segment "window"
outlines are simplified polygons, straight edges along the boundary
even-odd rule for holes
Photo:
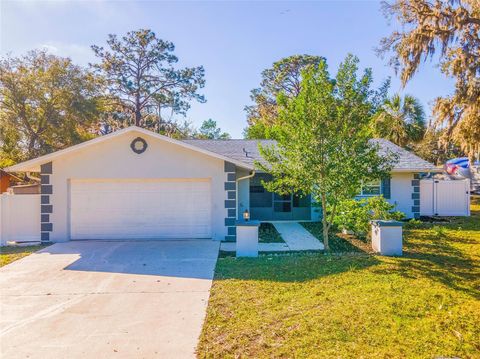
[[[361,196],[376,196],[381,194],[381,181],[379,180],[373,180],[375,181],[370,181],[363,184],[362,187],[361,192]]]
[[[261,185],[253,185],[255,186],[250,186],[250,193],[264,193],[265,191],[264,187]]]

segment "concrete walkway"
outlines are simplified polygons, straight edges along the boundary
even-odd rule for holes
[[[289,248],[293,251],[316,250],[324,250],[324,245],[315,237],[300,224],[297,222],[272,222],[272,223],[280,234],[286,243]]]
[[[259,243],[259,252],[281,252],[296,251],[319,250],[324,250],[324,245],[300,224],[297,222],[272,222],[272,223],[285,241],[285,243]],[[232,242],[222,242],[220,249],[224,251],[236,252],[236,243]]]
[[[8,265],[0,269],[0,358],[195,358],[194,353],[204,320],[220,242],[208,240],[189,241],[89,241],[58,243]]]

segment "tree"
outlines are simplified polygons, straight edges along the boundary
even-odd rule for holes
[[[403,99],[399,94],[395,94],[393,97],[386,99],[384,103],[374,117],[372,124],[374,136],[387,139],[402,147],[405,147],[410,144],[419,142],[423,137],[426,128],[425,119],[425,113],[422,106],[418,100],[410,95],[406,95]]]
[[[248,127],[244,130],[246,138],[257,139],[274,137],[274,134],[270,131],[277,117],[277,97],[280,92],[289,97],[295,97],[300,93],[301,75],[303,70],[310,66],[316,66],[325,59],[319,56],[303,55],[294,55],[282,59],[274,63],[272,67],[263,71],[261,75],[262,79],[260,87],[252,90],[250,97],[254,104],[246,107]]]
[[[178,60],[174,53],[174,44],[157,38],[153,31],[146,29],[141,29],[129,32],[119,40],[116,35],[110,34],[107,41],[109,49],[97,46],[91,46],[95,54],[102,62],[92,65],[106,80],[109,93],[120,104],[123,112],[129,113],[128,120],[133,124],[159,131],[162,125],[162,109],[169,108],[172,114],[185,114],[189,108],[191,100],[205,101],[204,96],[196,92],[205,85],[203,66],[177,69],[173,66]]]
[[[224,132],[221,132],[221,128],[218,128],[217,125],[216,121],[212,120],[213,119],[208,119],[203,122],[198,132],[195,136],[196,138],[203,139],[208,139],[223,140],[230,139],[231,137],[228,133]]]
[[[382,157],[378,155],[378,148],[370,141],[371,137],[370,123],[375,109],[376,97],[384,95],[370,89],[372,80],[371,70],[367,70],[358,78],[358,59],[350,54],[341,65],[335,79],[330,78],[325,61],[321,61],[317,67],[310,67],[302,71],[302,79],[299,93],[295,98],[281,92],[278,98],[279,108],[276,124],[277,146],[260,147],[260,151],[266,162],[257,164],[261,169],[272,174],[273,180],[263,185],[270,191],[282,194],[297,192],[305,194],[310,193],[317,203],[321,203],[322,213],[323,233],[325,248],[329,249],[328,234],[335,216],[337,205],[343,200],[352,198],[358,194],[362,182],[386,176],[390,171],[395,156],[389,153]]]
[[[476,0],[397,0],[392,3],[383,2],[384,13],[389,17],[395,17],[402,26],[402,30],[393,32],[391,36],[382,40],[381,44],[380,53],[394,52],[390,62],[400,73],[401,79],[404,85],[414,76],[422,62],[437,55],[440,61],[441,69],[444,74],[456,80],[454,93],[450,96],[436,99],[433,112],[438,127],[447,126],[442,139],[443,144],[448,145],[449,139],[454,141],[473,159],[480,149],[480,2]]]
[[[453,143],[449,143],[448,145],[441,145],[440,140],[443,136],[444,129],[439,130],[431,127],[428,127],[423,138],[420,142],[419,142],[412,145],[412,149],[417,155],[426,160],[437,165],[443,165],[448,160],[457,157],[462,157],[464,155],[460,148]]]
[[[50,55],[43,51],[33,51],[22,57],[4,57],[0,62],[0,155],[3,160],[18,161],[33,158],[80,142],[93,136],[90,130],[102,108],[101,93],[101,85],[96,77],[91,73],[73,64],[70,59]]]

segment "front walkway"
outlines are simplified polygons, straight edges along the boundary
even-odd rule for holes
[[[320,250],[324,250],[324,245],[300,224],[297,222],[271,222],[275,227],[282,237],[285,243],[259,243],[259,252],[278,252],[299,251]],[[220,249],[223,251],[227,251],[232,252],[236,251],[236,243],[232,242],[223,242]]]
[[[294,251],[315,250],[324,250],[324,245],[315,237],[300,224],[297,222],[272,222],[272,223],[280,234],[286,243],[290,250]]]

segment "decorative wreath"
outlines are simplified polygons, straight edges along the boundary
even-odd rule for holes
[[[131,142],[130,146],[133,152],[140,154],[144,152],[147,149],[148,145],[146,141],[142,138],[141,137],[137,137]]]

